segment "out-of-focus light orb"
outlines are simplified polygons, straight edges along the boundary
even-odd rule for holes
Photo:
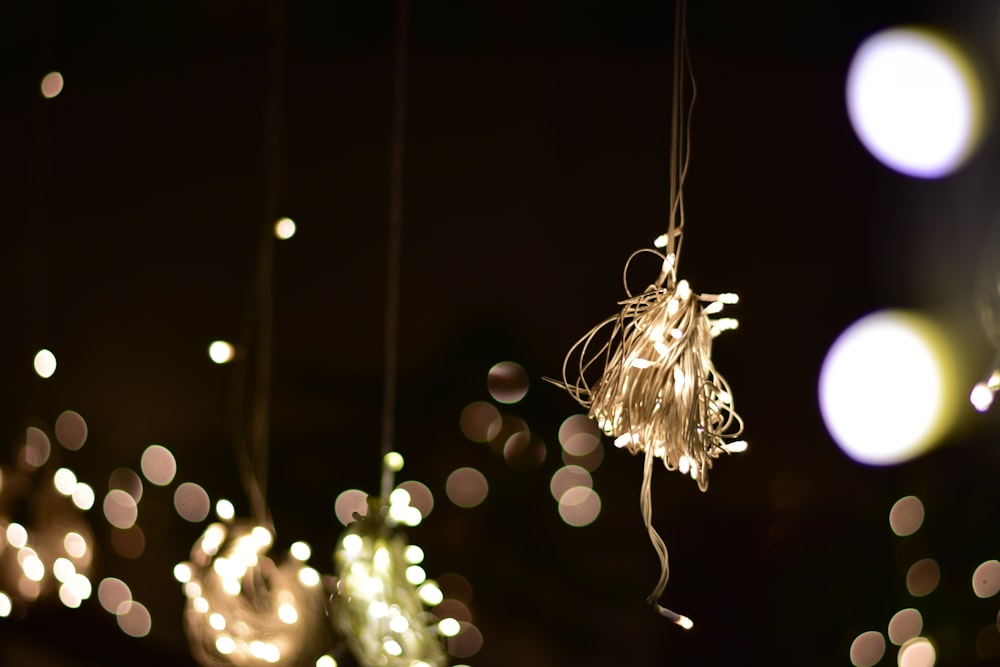
[[[66,552],[71,558],[80,559],[84,558],[88,549],[86,540],[80,533],[70,531],[64,536],[63,545]]]
[[[982,133],[983,93],[979,78],[968,59],[953,42],[931,31],[915,28],[894,28],[877,33],[866,39],[855,52],[847,75],[846,100],[850,121],[861,142],[883,164],[904,174],[924,178],[942,177],[956,170],[974,150]]]
[[[919,636],[923,628],[923,621],[921,613],[917,609],[911,608],[898,611],[890,620],[888,627],[888,636],[890,641],[896,645],[902,645],[911,639]]]
[[[434,505],[434,499],[433,494],[427,485],[415,480],[408,480],[399,484],[398,488],[406,491],[410,495],[409,504],[420,511],[422,517],[425,518],[429,516],[433,509]]]
[[[405,463],[403,456],[399,452],[389,451],[383,458],[383,462],[386,467],[393,472],[397,472],[401,471]]]
[[[211,504],[209,497],[204,488],[197,484],[189,482],[185,482],[177,487],[174,494],[174,505],[178,514],[187,521],[195,523],[205,520],[210,512]]]
[[[460,416],[460,427],[466,438],[474,442],[485,443],[497,436],[501,428],[502,418],[497,408],[490,403],[483,401],[476,401],[466,406]]]
[[[139,638],[147,636],[151,629],[151,618],[147,608],[139,602],[133,601],[122,603],[117,613],[117,618],[120,629],[126,634],[133,637]]]
[[[290,218],[286,217],[282,217],[275,223],[274,232],[277,239],[286,240],[292,238],[296,232],[296,223]]]
[[[85,444],[88,434],[88,429],[85,421],[79,413],[71,410],[68,410],[61,413],[58,417],[55,423],[55,434],[57,439],[62,446],[69,450],[75,451],[80,449]]]
[[[34,370],[39,376],[46,379],[51,377],[57,369],[57,363],[55,355],[47,349],[41,349],[36,354],[34,358]]]
[[[528,392],[529,384],[529,376],[524,367],[514,361],[504,361],[494,365],[488,372],[487,385],[490,396],[499,403],[512,404],[521,401]]]
[[[138,474],[131,470],[126,468],[116,468],[109,477],[108,483],[109,489],[119,489],[130,494],[137,504],[141,500],[143,493],[143,484],[141,479]]]
[[[574,465],[568,465],[560,468],[554,473],[550,481],[550,490],[554,499],[559,501],[568,490],[575,487],[592,487],[592,478],[589,472],[583,467]]]
[[[991,406],[994,400],[994,394],[986,382],[980,382],[975,385],[971,391],[969,399],[974,408],[979,412],[986,412]]]
[[[303,541],[297,541],[290,545],[290,552],[293,558],[299,561],[304,562],[308,560],[311,556],[312,552],[310,545]]]
[[[446,492],[449,498],[457,507],[470,508],[480,505],[488,495],[489,485],[484,475],[479,471],[470,467],[463,467],[455,470],[448,477],[446,481]]]
[[[34,427],[28,427],[26,433],[25,444],[23,450],[23,456],[24,462],[36,468],[44,465],[49,459],[51,452],[51,444],[49,439],[45,432],[38,428]]]
[[[338,663],[332,656],[328,655],[324,655],[316,660],[315,667],[337,667]]]
[[[74,504],[80,509],[84,511],[88,511],[93,507],[95,500],[95,494],[92,488],[87,484],[82,482],[78,482],[73,490],[71,498]]]
[[[443,618],[438,624],[439,633],[446,637],[453,637],[457,635],[461,628],[459,621],[453,618]]]
[[[601,503],[600,496],[593,489],[583,486],[576,486],[563,493],[559,500],[558,511],[564,522],[575,527],[583,527],[591,524],[599,516],[601,509]]]
[[[984,598],[994,597],[1000,590],[1000,563],[996,560],[990,560],[980,564],[974,572],[972,579],[972,587],[977,597]]]
[[[429,581],[418,587],[418,594],[421,600],[427,605],[432,607],[441,603],[444,598],[442,592],[435,582]]]
[[[818,393],[822,417],[831,436],[845,453],[856,461],[870,465],[892,465],[912,459],[927,450],[950,424],[954,413],[950,399],[952,385],[950,353],[938,328],[926,318],[902,311],[880,311],[861,318],[845,330],[831,346],[821,368]]]
[[[877,631],[868,631],[857,636],[852,643],[850,649],[850,657],[852,665],[856,667],[872,667],[880,662],[885,653],[885,641],[883,635]]]
[[[482,634],[475,625],[465,622],[460,622],[460,631],[456,636],[447,638],[447,643],[448,653],[453,656],[459,658],[467,658],[472,656],[479,652],[483,645],[483,638]]]
[[[54,474],[53,481],[56,490],[61,494],[68,497],[72,494],[77,484],[77,478],[73,471],[66,468],[58,468]]]
[[[54,71],[45,75],[41,81],[40,88],[42,95],[47,99],[51,99],[57,96],[62,92],[64,85],[64,79],[60,72]]]
[[[176,461],[173,455],[167,448],[160,445],[155,444],[148,446],[142,455],[140,465],[144,476],[152,483],[159,486],[166,486],[172,482],[176,473]]]
[[[231,521],[235,516],[235,508],[232,502],[227,499],[221,499],[217,501],[215,508],[218,519],[225,521]]]
[[[128,604],[132,603],[132,594],[130,589],[125,582],[116,578],[110,577],[102,580],[98,587],[98,599],[102,607],[108,612],[115,615]]]
[[[574,414],[564,420],[559,430],[559,441],[565,452],[573,456],[582,457],[589,454],[600,445],[600,432],[595,422],[584,414]]]
[[[116,528],[125,529],[132,527],[138,516],[138,508],[133,497],[126,492],[119,489],[112,489],[105,497],[103,504],[104,515],[110,524]]]
[[[928,558],[915,562],[909,569],[906,576],[906,585],[910,594],[915,597],[922,597],[930,594],[936,589],[940,581],[940,567],[934,559]]]
[[[898,656],[898,663],[899,667],[933,667],[936,662],[936,651],[932,643],[927,638],[921,637],[916,637],[905,643],[900,649]]]
[[[211,361],[217,364],[225,364],[231,362],[235,357],[235,348],[231,343],[221,340],[216,340],[209,345],[208,352]]]
[[[890,510],[889,517],[890,527],[897,536],[904,537],[916,533],[922,525],[925,516],[923,504],[917,496],[906,496],[896,501]]]
[[[174,578],[180,583],[189,583],[192,579],[192,571],[190,563],[177,563],[173,570]]]
[[[335,514],[342,525],[346,526],[355,520],[353,515],[356,513],[361,516],[367,515],[367,494],[361,490],[355,489],[350,489],[342,492],[338,495],[335,501]]]
[[[10,597],[4,592],[0,592],[0,617],[8,617],[12,611],[12,601]]]
[[[15,522],[13,522],[7,525],[6,534],[7,542],[12,546],[19,549],[23,548],[27,545],[28,537],[28,533],[24,526]]]

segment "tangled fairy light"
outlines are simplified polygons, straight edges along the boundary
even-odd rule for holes
[[[308,548],[293,549],[288,558],[278,566],[266,553],[274,541],[270,529],[247,522],[238,522],[228,526],[222,523],[211,523],[192,549],[190,562],[177,564],[174,575],[182,584],[187,599],[184,622],[192,653],[199,663],[206,666],[300,665],[311,664],[322,651],[325,639],[322,622],[325,597],[319,573],[302,561],[308,557]]]
[[[337,578],[337,593],[332,599],[331,621],[360,663],[366,667],[444,667],[446,660],[440,636],[455,635],[454,620],[445,618],[440,622],[423,607],[439,604],[443,597],[437,585],[428,579],[421,565],[423,551],[414,545],[408,545],[404,536],[396,530],[391,507],[384,507],[370,498],[368,516],[358,518],[349,525],[340,539],[334,556]],[[405,499],[397,488],[393,493],[405,505]]]

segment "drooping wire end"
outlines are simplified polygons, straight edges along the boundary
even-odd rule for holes
[[[652,602],[654,608],[657,613],[678,625],[684,629],[689,630],[693,628],[694,622],[688,617],[677,613],[660,605],[656,602]]]

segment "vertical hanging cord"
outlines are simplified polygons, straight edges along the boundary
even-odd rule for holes
[[[394,471],[385,463],[386,455],[393,450],[394,432],[394,418],[397,388],[399,296],[400,287],[404,133],[405,126],[406,78],[409,24],[409,0],[398,0],[397,4],[392,136],[390,162],[390,187],[388,245],[386,270],[387,288],[385,319],[385,347],[384,392],[382,415],[381,451],[382,457],[381,494],[382,503],[386,503],[394,485]]]
[[[274,238],[273,227],[281,194],[282,127],[285,24],[285,0],[270,0],[267,11],[266,86],[264,136],[264,191],[263,212],[260,231],[254,298],[248,309],[250,325],[245,332],[252,341],[253,380],[247,387],[245,372],[237,380],[237,391],[247,391],[250,399],[250,413],[238,453],[242,482],[250,503],[252,514],[257,523],[273,528],[266,500],[270,420],[270,390],[272,371],[273,328]],[[238,400],[239,407],[243,408],[243,400]],[[240,408],[236,414],[246,414]]]

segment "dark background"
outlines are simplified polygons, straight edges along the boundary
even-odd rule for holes
[[[978,58],[988,86],[997,84],[999,13],[994,3],[862,2],[693,2],[689,17],[691,56],[699,88],[686,197],[688,226],[680,272],[698,292],[738,291],[741,328],[718,339],[714,362],[732,385],[751,450],[716,465],[707,494],[681,476],[658,470],[654,482],[655,522],[671,550],[672,578],[664,601],[696,620],[688,634],[655,616],[643,602],[659,571],[637,510],[641,462],[610,446],[593,480],[604,510],[592,526],[572,529],[560,520],[547,483],[559,463],[558,425],[577,405],[540,378],[558,374],[570,344],[616,308],[625,258],[666,229],[673,7],[671,2],[413,1],[408,85],[396,447],[408,458],[401,479],[419,479],[435,492],[436,509],[409,537],[425,549],[429,575],[458,571],[475,587],[471,612],[486,641],[472,665],[846,665],[851,641],[863,630],[881,630],[899,608],[918,606],[944,665],[987,664],[1000,658],[996,600],[977,600],[968,584],[975,565],[998,555],[996,419],[968,409],[944,447],[910,464],[880,470],[851,463],[825,434],[816,399],[817,373],[831,341],[853,320],[878,307],[917,307],[942,318],[963,354],[962,392],[986,372],[992,352],[979,324],[984,255],[998,206],[994,136],[958,174],[938,182],[913,180],[878,165],[856,140],[844,110],[843,87],[850,54],[864,35],[897,23],[924,22],[949,30]],[[298,235],[275,246],[273,378],[269,499],[282,548],[297,538],[314,545],[313,565],[327,573],[339,526],[333,501],[344,488],[378,489],[395,5],[390,2],[288,1],[279,156],[267,153],[267,6],[260,0],[0,3],[0,202],[0,439],[13,455],[25,425],[74,408],[89,421],[89,443],[63,459],[97,490],[98,504],[89,516],[104,552],[97,575],[124,578],[153,615],[150,637],[128,639],[93,597],[78,610],[41,607],[25,619],[0,621],[0,659],[11,665],[191,665],[181,625],[182,595],[170,572],[203,529],[172,514],[169,491],[148,486],[138,519],[148,544],[138,561],[115,555],[98,508],[112,469],[132,467],[149,443],[167,444],[178,457],[178,481],[195,481],[247,514],[230,438],[232,366],[213,366],[205,354],[212,339],[241,340],[269,186],[277,187],[279,212],[298,221]],[[514,471],[491,448],[466,441],[457,425],[462,408],[485,399],[487,370],[508,358],[525,366],[532,379],[527,399],[502,411],[523,418],[548,446],[546,462],[533,471]],[[478,509],[458,509],[443,494],[448,472],[468,464],[489,478],[491,494]],[[911,493],[924,500],[928,521],[914,538],[893,537],[886,518],[893,501]],[[915,600],[905,591],[905,569],[922,556],[938,559],[943,580],[933,595]],[[60,368],[50,381],[32,375],[30,359],[41,346],[55,351]],[[41,99],[37,84],[51,69],[64,73],[66,89],[54,100]]]

